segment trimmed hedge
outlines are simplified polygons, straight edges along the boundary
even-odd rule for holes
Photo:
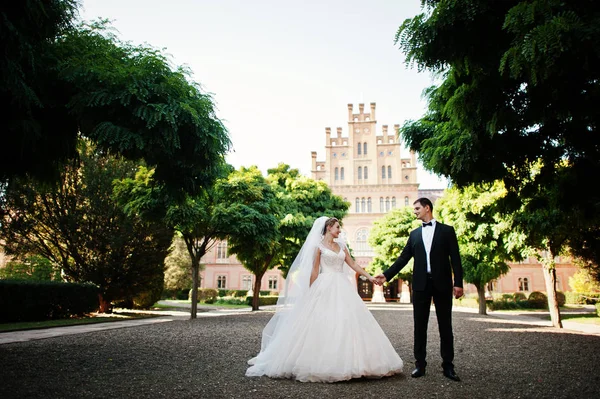
[[[259,306],[273,305],[277,305],[278,296],[259,296]],[[252,301],[253,297],[246,297],[246,303],[250,306],[252,305]]]
[[[98,287],[90,283],[81,284],[77,283],[68,283],[48,281],[38,282],[19,280],[0,280],[0,322],[37,321],[65,318],[73,316],[78,316],[98,310],[99,306]]]

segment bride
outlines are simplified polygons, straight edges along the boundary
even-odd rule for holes
[[[354,263],[345,244],[338,237],[341,231],[339,222],[336,218],[320,217],[315,222],[306,240],[291,267],[286,280],[285,290],[278,300],[277,311],[263,330],[260,354],[248,361],[250,366],[246,372],[246,376],[267,376],[275,378],[292,378],[304,382],[332,382],[364,377],[377,378],[402,372],[403,363],[380,326],[357,293],[353,280],[356,272],[374,282],[374,278]]]

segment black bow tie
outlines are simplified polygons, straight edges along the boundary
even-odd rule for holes
[[[431,220],[430,222],[424,223],[423,222],[422,227],[431,226],[433,226]]]

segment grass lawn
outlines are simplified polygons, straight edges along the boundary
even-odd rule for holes
[[[125,313],[116,313],[111,316],[99,316],[93,315],[63,319],[40,321],[24,322],[0,323],[0,332],[4,332],[26,330],[47,328],[98,323],[120,321],[138,318],[156,317],[156,315]]]
[[[575,314],[561,314],[561,319],[566,321],[567,320],[573,322],[588,324],[600,325],[600,317],[594,314],[583,314],[579,315]],[[550,320],[550,316],[547,316],[546,320]]]

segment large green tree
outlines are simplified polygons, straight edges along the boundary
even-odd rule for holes
[[[479,300],[479,314],[487,315],[485,294],[488,283],[500,277],[509,271],[508,261],[520,261],[529,250],[526,241],[525,236],[514,228],[514,218],[497,212],[493,213],[488,211],[489,205],[494,203],[506,194],[503,184],[497,182],[492,185],[480,186],[473,185],[460,189],[454,187],[447,190],[444,195],[435,203],[436,217],[442,222],[452,225],[455,229],[458,238],[463,270],[463,277],[466,282],[473,284],[477,288]]]
[[[112,301],[131,299],[158,286],[158,297],[161,291],[164,274],[164,262],[174,231],[160,224],[147,222],[138,217],[126,215],[113,196],[113,181],[134,175],[136,164],[120,157],[104,153],[83,139],[80,143],[79,158],[63,170],[58,185],[46,186],[33,179],[13,179],[4,196],[6,213],[2,221],[0,237],[8,254],[23,256],[31,254],[40,255],[59,265],[65,278],[70,281],[96,283],[100,288],[100,311],[110,311]]]
[[[262,278],[267,271],[278,265],[281,245],[280,219],[277,217],[280,203],[277,199],[274,191],[257,167],[253,166],[248,168],[242,167],[229,175],[227,179],[220,180],[217,185],[219,190],[227,200],[227,206],[219,208],[218,217],[221,222],[231,227],[233,231],[228,237],[229,252],[235,255],[245,268],[254,274],[255,278],[252,303],[252,310],[259,310],[259,297]]]
[[[600,173],[600,141],[597,106],[600,96],[600,3],[593,0],[494,0],[486,1],[464,0],[423,0],[423,13],[405,21],[397,31],[396,42],[405,54],[407,63],[436,74],[440,84],[427,90],[428,110],[420,120],[407,122],[400,130],[408,146],[419,153],[420,159],[428,170],[447,177],[459,187],[502,179],[508,192],[501,202],[506,213],[519,211],[533,216],[518,220],[515,226],[526,234],[539,237],[531,245],[541,249],[548,248],[554,257],[568,247],[573,255],[583,257],[598,273],[600,262],[600,194],[588,188]],[[544,214],[552,216],[550,224]]]
[[[141,166],[134,177],[115,182],[115,191],[119,202],[124,208],[126,213],[130,215],[137,215],[147,221],[164,225],[176,231],[183,242],[189,257],[190,273],[192,281],[191,310],[191,319],[196,318],[198,290],[200,284],[199,275],[202,257],[208,252],[218,239],[226,238],[236,226],[229,223],[221,217],[222,209],[230,206],[232,197],[221,189],[218,181],[193,194],[184,193],[175,195],[168,187],[155,181],[154,177],[154,170]],[[222,163],[215,173],[220,173],[220,179],[225,181],[232,168],[228,165]]]
[[[380,219],[375,220],[373,227],[369,235],[369,245],[373,248],[375,255],[367,270],[373,275],[378,275],[391,266],[398,257],[408,240],[409,235],[412,230],[419,226],[420,222],[415,217],[412,211],[412,207],[395,208]],[[412,303],[412,284],[413,260],[411,259],[406,267],[401,270],[396,277],[404,282],[409,287],[410,297]]]
[[[295,257],[299,251],[315,220],[322,216],[335,217],[339,220],[343,220],[350,205],[339,196],[332,193],[331,189],[322,181],[317,181],[300,174],[299,170],[281,162],[277,167],[268,170],[267,180],[275,192],[279,202],[278,217],[280,221],[279,229],[281,233],[280,251],[278,267],[285,278]]]
[[[100,149],[109,150],[132,160],[143,158],[155,171],[154,179],[175,191],[196,193],[213,180],[215,172],[230,144],[226,129],[216,116],[212,98],[190,79],[190,72],[182,68],[173,69],[165,55],[156,49],[120,41],[105,21],[74,25],[78,2],[70,0],[30,0],[2,6],[0,23],[2,84],[0,88],[0,97],[9,108],[0,122],[3,133],[3,145],[12,150],[11,157],[0,158],[0,182],[19,176],[28,175],[51,180],[57,176],[62,164],[75,157],[77,138],[81,135],[92,140]]]

